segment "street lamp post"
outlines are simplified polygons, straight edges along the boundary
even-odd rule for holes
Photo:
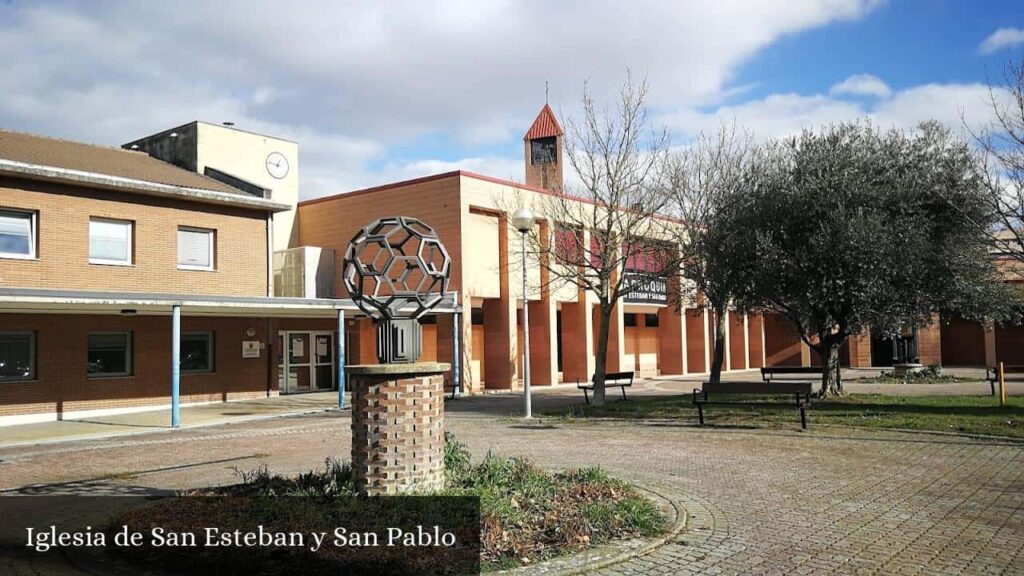
[[[524,408],[525,418],[532,418],[532,412],[530,382],[530,348],[529,321],[527,291],[526,235],[531,231],[535,223],[535,216],[529,209],[524,207],[517,210],[512,216],[513,226],[521,233],[522,277],[523,318],[524,344],[523,354]]]

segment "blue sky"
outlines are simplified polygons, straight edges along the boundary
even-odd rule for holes
[[[586,0],[488,0],[340,2],[327,1],[191,0],[169,3],[117,1],[97,3],[0,1],[0,127],[113,145],[196,119],[235,122],[238,127],[299,141],[301,196],[308,198],[459,168],[511,179],[523,178],[521,136],[543,103],[545,79],[551,82],[551,104],[562,117],[576,115],[583,84],[589,82],[596,99],[610,101],[627,68],[648,77],[653,120],[669,126],[678,145],[725,122],[736,122],[762,137],[780,136],[825,123],[866,116],[885,126],[909,127],[932,117],[959,130],[961,113],[972,125],[988,121],[986,69],[996,77],[1006,60],[1024,55],[1024,9],[1019,1],[883,0],[755,0],[591,2]]]
[[[1024,3],[1011,0],[958,1],[944,0],[903,0],[885,3],[858,22],[838,23],[784,38],[752,58],[737,71],[741,82],[761,82],[752,95],[765,95],[769,92],[792,91],[807,93],[827,91],[830,86],[853,74],[870,73],[883,79],[895,90],[932,82],[940,83],[985,81],[985,65],[996,70],[1011,56],[1024,53],[1024,42],[1015,50],[1009,48],[990,54],[979,54],[979,44],[997,29],[1004,27],[1024,28]]]

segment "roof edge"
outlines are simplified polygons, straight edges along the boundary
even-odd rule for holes
[[[85,185],[112,190],[136,192],[145,195],[177,198],[202,203],[233,206],[256,209],[272,212],[280,212],[290,210],[292,205],[267,199],[198,188],[186,187],[84,171],[0,159],[0,173],[18,176],[31,179]]]

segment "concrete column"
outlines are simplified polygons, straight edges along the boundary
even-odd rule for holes
[[[445,378],[450,384],[454,386],[456,382],[454,375],[459,369],[460,362],[457,354],[458,344],[456,340],[458,335],[458,330],[456,325],[457,319],[455,314],[437,314],[437,359],[440,361],[451,361],[452,370],[445,374]]]
[[[985,365],[991,367],[997,365],[996,333],[994,327],[987,327],[984,332],[984,345]]]
[[[540,271],[540,300],[529,302],[530,336],[530,368],[532,385],[553,385],[558,382],[557,365],[557,306],[551,293],[552,283],[549,271],[547,267],[550,247],[550,229],[547,221],[540,221],[538,231],[541,240]]]
[[[941,331],[937,315],[934,315],[931,325],[919,327],[918,334],[918,352],[921,364],[927,366],[934,364],[942,365],[941,346]]]
[[[483,307],[485,331],[485,343],[484,360],[486,368],[485,384],[488,389],[511,389],[517,379],[517,363],[518,356],[516,314],[516,299],[512,297],[510,282],[510,271],[509,236],[510,228],[507,217],[503,215],[498,218],[499,244],[499,299],[484,299]]]
[[[172,428],[178,428],[180,425],[180,354],[181,332],[181,305],[172,305],[171,328],[172,332],[171,339],[172,343],[171,360],[171,424]]]
[[[619,303],[613,307],[610,319],[606,367],[606,372],[617,372],[622,371],[625,364],[624,360],[625,352],[624,323],[624,317],[623,306]],[[595,330],[599,330],[599,308],[595,308]]]
[[[801,366],[812,366],[812,351],[809,345],[801,338],[799,341],[800,348],[800,352]]]
[[[367,317],[356,319],[356,324],[354,328],[356,332],[355,342],[357,347],[356,351],[349,351],[356,363],[361,365],[378,363],[376,352],[376,328],[372,319]]]
[[[723,357],[723,371],[728,371],[733,369],[731,355],[732,348],[731,331],[731,318],[729,318],[730,312],[726,309],[725,336],[724,340],[725,346]],[[713,350],[714,343],[714,339],[708,344]],[[716,322],[715,326],[717,326],[717,318]],[[709,363],[709,371],[711,365]]]
[[[743,331],[744,353],[744,368],[748,370],[751,366],[750,332],[749,319],[748,315],[744,314],[742,319]]]
[[[702,335],[704,340],[704,372],[710,373],[713,350],[713,341],[710,337],[712,333],[711,328],[710,315],[707,309],[702,309],[703,327]]]
[[[849,365],[852,368],[865,367],[871,367],[871,336],[869,331],[865,330],[859,334],[852,336],[848,339]]]
[[[549,296],[539,301],[529,301],[531,382],[535,385],[553,385],[557,383],[557,336],[556,332],[557,324],[557,311],[553,300]]]
[[[659,366],[661,374],[678,375],[685,374],[687,362],[686,339],[686,315],[670,306],[659,310],[658,340]]]
[[[764,333],[764,322],[761,314],[754,314],[747,316],[748,338],[748,356],[750,368],[759,368],[765,366]]]
[[[591,352],[594,336],[591,310],[587,295],[584,291],[579,291],[576,302],[563,302],[561,311],[562,315],[562,330],[563,378],[565,382],[586,381],[590,379],[594,371],[594,360]]]

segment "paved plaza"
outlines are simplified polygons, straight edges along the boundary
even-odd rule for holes
[[[695,427],[694,421],[588,421],[540,420],[527,424],[510,416],[520,407],[517,395],[494,395],[455,400],[447,405],[448,428],[479,457],[491,450],[505,455],[526,454],[545,467],[601,466],[681,504],[690,514],[690,526],[679,537],[646,556],[602,569],[601,574],[1024,574],[1024,445],[937,435],[872,432],[836,427],[813,427],[809,431]],[[28,494],[140,494],[235,482],[234,472],[267,464],[273,473],[295,473],[317,467],[329,456],[347,458],[350,442],[348,413],[322,410],[301,415],[108,438],[0,448],[0,491]],[[534,404],[543,407],[581,402],[581,396],[572,388],[539,391]],[[647,381],[636,394],[665,394],[665,381]]]

